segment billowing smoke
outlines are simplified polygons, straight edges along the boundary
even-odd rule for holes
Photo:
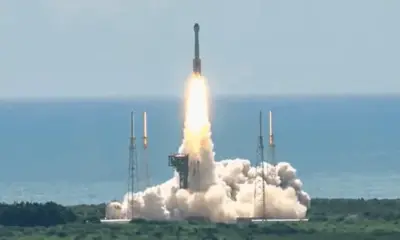
[[[164,183],[133,194],[126,194],[122,203],[114,202],[108,205],[106,211],[106,218],[110,219],[121,218],[139,218],[159,220],[177,220],[192,217],[204,217],[215,222],[233,222],[239,217],[294,218],[304,218],[311,199],[308,194],[302,190],[302,182],[296,176],[296,171],[289,163],[283,162],[273,165],[264,162],[259,166],[251,166],[250,161],[242,159],[224,160],[217,162],[214,159],[213,145],[211,135],[211,129],[208,117],[208,111],[205,106],[204,94],[201,93],[202,83],[195,79],[192,85],[197,93],[191,93],[188,102],[185,123],[183,142],[179,150],[180,153],[189,154],[189,166],[188,189],[179,189],[179,176],[176,172],[172,178]]]

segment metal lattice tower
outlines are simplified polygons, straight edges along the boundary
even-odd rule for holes
[[[261,168],[261,172],[262,184],[261,189],[258,189],[256,185],[255,184],[254,199],[254,207],[256,207],[256,197],[259,190],[263,191],[262,192],[262,197],[261,201],[262,209],[262,216],[258,216],[262,218],[266,218],[265,215],[266,210],[265,195],[265,180],[264,182],[265,177],[265,173],[264,150],[264,141],[262,131],[262,113],[260,110],[259,117],[259,133],[257,149],[257,159],[256,166],[260,166]]]
[[[131,112],[130,133],[129,155],[128,179],[128,193],[129,199],[133,200],[133,196],[134,192],[137,192],[138,172],[137,150],[136,147],[136,138],[134,134],[134,116],[133,112]],[[133,204],[131,200],[130,202],[131,213],[132,219],[133,217]]]

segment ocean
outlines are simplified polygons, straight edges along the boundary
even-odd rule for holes
[[[139,160],[143,158],[142,143],[142,111],[147,111],[149,146],[147,152],[150,163],[151,182],[157,184],[169,179],[174,173],[168,165],[168,155],[177,151],[182,139],[183,111],[182,100],[175,98],[159,99],[34,101],[0,101],[0,202],[26,201],[54,201],[64,204],[94,203],[107,202],[113,199],[121,199],[127,188],[130,111],[135,111],[135,130],[138,138]],[[268,111],[273,110],[276,147],[276,161],[285,161],[291,163],[304,184],[303,189],[313,197],[390,198],[400,197],[400,157],[400,127],[400,96],[355,96],[319,97],[280,97],[260,98],[228,97],[214,99],[211,104],[212,137],[216,154],[216,160],[242,158],[255,162],[257,155],[258,123],[259,110],[263,111],[265,144],[267,147],[268,133]]]

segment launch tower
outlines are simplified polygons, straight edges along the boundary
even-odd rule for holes
[[[172,154],[174,155],[169,155],[168,160],[169,158],[169,166],[171,166],[175,168],[179,175],[179,187],[185,189],[189,188],[188,187],[189,163],[189,155],[185,154]]]
[[[138,172],[138,165],[136,143],[136,138],[134,132],[134,116],[133,112],[131,112],[130,133],[129,155],[128,180],[128,195],[130,200],[132,200],[134,192],[137,192]],[[133,206],[132,201],[129,201],[130,203],[130,213],[133,217]],[[128,214],[126,217],[129,218]]]
[[[254,216],[261,219],[265,219],[266,218],[265,214],[266,210],[266,206],[265,197],[266,199],[265,192],[265,166],[266,164],[264,160],[264,141],[262,131],[262,121],[263,121],[262,117],[262,113],[260,110],[259,117],[259,134],[257,148],[257,161],[256,166],[260,166],[261,168],[261,172],[262,184],[261,189],[257,188],[260,186],[255,185],[254,198],[254,207],[256,208],[257,204],[262,206],[262,215],[260,216]],[[258,194],[261,190],[261,198],[261,202],[256,202],[256,200],[260,198],[260,196],[258,196]]]
[[[269,163],[274,165],[275,163],[276,165],[275,156],[275,147],[274,136],[272,126],[272,111],[269,111],[269,147]]]
[[[143,112],[143,159],[145,179],[145,188],[149,187],[151,185],[150,178],[149,168],[149,164],[148,149],[147,151],[148,145],[147,124],[147,113],[145,112]]]

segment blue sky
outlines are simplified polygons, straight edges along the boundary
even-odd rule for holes
[[[211,0],[46,0],[0,0],[0,98],[107,97],[154,95],[182,95],[184,82],[190,73],[193,55],[193,23],[200,22],[200,43],[203,73],[208,78],[213,94],[267,95],[286,94],[335,94],[400,93],[400,33],[398,25],[400,21],[400,1],[396,0],[285,0],[249,0],[245,1]]]

